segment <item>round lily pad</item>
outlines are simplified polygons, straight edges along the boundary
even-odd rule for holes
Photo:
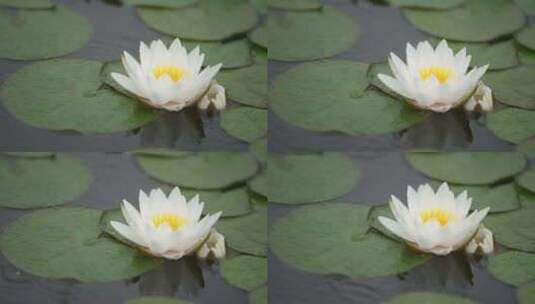
[[[71,59],[40,62],[24,67],[6,80],[1,89],[0,94],[5,106],[10,113],[24,122],[36,127],[55,130],[74,130],[84,133],[105,133],[129,130],[139,127],[157,118],[157,113],[138,102],[101,85],[100,75],[101,63],[94,61]]]
[[[7,226],[0,237],[0,245],[3,255],[18,268],[31,274],[43,277],[57,279],[74,279],[85,282],[104,282],[131,278],[150,270],[158,264],[157,260],[140,255],[136,250],[105,237],[101,237],[101,231],[98,225],[102,212],[94,209],[80,208],[56,208],[36,211],[25,215]]]
[[[535,1],[531,0],[515,0],[518,6],[527,13],[533,15],[535,14]]]
[[[316,10],[322,8],[322,3],[318,0],[268,0],[268,6],[275,8],[289,10],[303,11],[310,10]]]
[[[266,25],[264,25],[257,28],[248,35],[249,39],[254,43],[262,47],[267,49],[268,47],[268,39],[269,41],[268,34],[268,29]]]
[[[494,97],[499,101],[506,104],[517,107],[529,109],[535,109],[535,88],[532,81],[535,77],[535,67],[521,66],[516,68],[487,73],[484,77],[484,82],[492,88]]]
[[[301,12],[287,12],[280,14],[270,16],[268,24],[269,38],[269,53],[268,55],[270,59],[286,61],[296,61],[316,59],[330,57],[349,49],[356,41],[358,34],[358,26],[346,15],[336,9],[329,6],[324,6],[321,10],[303,13]]]
[[[91,181],[91,177],[86,167],[82,165],[79,161],[65,155],[59,154],[58,155],[47,157],[33,157],[0,158],[0,206],[4,207],[19,208],[23,209],[30,208],[46,207],[64,204],[78,197],[87,190]]]
[[[137,162],[145,172],[157,179],[173,185],[199,189],[217,189],[224,188],[243,181],[249,178],[255,174],[257,170],[257,162],[251,154],[240,152],[198,152],[176,157],[145,155],[136,155]]]
[[[198,2],[198,0],[119,0],[125,5],[142,6],[160,8],[182,8],[194,4]]]
[[[251,208],[247,191],[245,187],[235,189],[226,191],[211,191],[187,189],[183,189],[183,194],[189,199],[198,194],[201,201],[205,203],[203,211],[204,214],[213,214],[222,211],[222,217],[232,217],[247,214],[251,212]]]
[[[521,46],[517,46],[518,55],[519,61],[523,64],[530,65],[535,64],[535,51]]]
[[[251,142],[265,136],[267,131],[267,110],[248,107],[237,107],[239,108],[230,109],[221,113],[221,126],[226,132],[232,136],[247,142]]]
[[[251,2],[252,4],[259,13],[264,14],[267,12],[267,1],[269,0],[251,0]]]
[[[342,60],[331,60],[320,62],[306,63],[290,70],[277,78],[270,92],[271,109],[280,117],[289,123],[307,129],[318,131],[337,131],[352,135],[389,133],[405,129],[423,120],[424,114],[414,109],[403,102],[376,91],[365,91],[369,84],[368,79],[368,64]]]
[[[0,41],[4,41],[0,45],[0,58],[23,60],[43,59],[57,57],[71,53],[83,47],[88,41],[92,34],[92,28],[86,19],[78,14],[63,6],[58,5],[53,9],[23,10],[19,10],[13,15],[8,14],[4,11],[0,11]],[[20,4],[24,1],[16,1]]]
[[[509,251],[495,256],[490,256],[488,270],[498,279],[511,285],[518,286],[522,285],[522,284],[535,279],[535,254],[524,253],[522,252]]]
[[[267,65],[264,63],[258,64],[258,63],[249,67],[238,69],[223,71],[219,72],[217,76],[217,81],[225,87],[229,98],[239,103],[256,107],[265,108],[267,107]]]
[[[419,255],[409,251],[403,243],[394,241],[373,231],[366,233],[368,229],[367,218],[369,207],[346,204],[320,204],[299,208],[273,224],[270,234],[270,244],[272,252],[285,262],[304,271],[325,274],[340,274],[355,278],[385,276],[405,272],[431,258],[427,255]]]
[[[524,153],[527,157],[531,158],[535,157],[535,138],[531,139],[530,139],[523,142],[517,146],[516,150]]]
[[[531,25],[523,29],[515,35],[515,38],[518,43],[532,50],[535,50],[535,25]]]
[[[265,170],[262,173],[256,176],[251,180],[248,183],[249,188],[254,192],[263,196],[268,197],[268,175]]]
[[[262,257],[258,257],[242,255],[223,260],[221,267],[221,275],[228,283],[239,288],[247,291],[251,291],[265,284],[267,280],[267,259]]]
[[[215,65],[221,63],[223,64],[223,69],[230,69],[239,68],[251,65],[253,62],[250,52],[249,44],[246,39],[242,39],[225,43],[219,42],[202,42],[198,41],[192,42],[188,42],[184,41],[183,43],[188,50],[192,50],[197,46],[199,46],[201,53],[205,53],[206,58],[203,65]]]
[[[497,242],[510,248],[531,252],[535,252],[535,222],[533,221],[535,214],[535,204],[523,206],[521,209],[514,211],[497,214],[488,215],[485,219],[484,223],[492,231]]]
[[[504,140],[515,143],[519,143],[534,136],[535,134],[535,111],[512,108],[506,108],[501,110],[495,111],[488,114],[486,124],[488,128],[498,137]]]
[[[448,10],[403,9],[403,11],[408,20],[419,29],[439,37],[454,40],[472,42],[483,42],[495,39],[501,36],[512,33],[519,29],[524,25],[525,19],[523,12],[511,1],[507,0],[466,0],[462,6]]]
[[[416,303],[427,304],[470,304],[475,302],[468,299],[464,298],[460,296],[450,294],[427,292],[410,292],[397,295],[387,300],[384,304],[412,304]]]
[[[252,304],[268,304],[268,291],[266,286],[264,286],[256,289],[249,293],[249,303]],[[523,304],[525,303],[520,303]]]
[[[466,0],[445,0],[447,1],[441,0],[385,0],[389,4],[401,7],[417,8],[428,9],[447,9],[452,8],[458,6]]]
[[[126,304],[191,304],[191,302],[179,299],[173,298],[169,298],[153,296],[147,296],[145,297],[144,297],[133,299],[127,301]]]
[[[524,172],[519,176],[516,179],[517,184],[524,188],[533,192],[535,192],[535,167],[534,169],[533,167],[528,170]]]
[[[199,5],[178,9],[168,9],[144,7],[138,8],[139,17],[150,27],[158,31],[174,36],[186,39],[211,41],[223,39],[239,33],[245,32],[252,28],[256,25],[258,18],[254,9],[248,0],[199,0]]]
[[[249,147],[249,151],[262,163],[266,163],[267,161],[268,155],[267,144],[267,140],[266,138],[262,138],[256,140],[251,143]]]
[[[522,171],[526,164],[526,160],[522,153],[514,152],[446,152],[442,153],[436,152],[407,152],[406,156],[411,165],[417,170],[430,177],[443,181],[460,184],[477,185],[489,184],[514,175]]]
[[[519,287],[516,291],[517,299],[519,303],[520,304],[527,304],[534,303],[535,301],[535,282],[531,282],[523,285]]]
[[[55,4],[52,0],[0,0],[0,7],[3,6],[15,8],[32,9],[47,9],[52,8],[56,5]]]
[[[257,206],[254,212],[248,215],[219,220],[216,226],[217,230],[225,236],[227,244],[230,248],[243,253],[259,256],[266,256],[267,236],[267,212],[266,208]]]
[[[472,43],[448,42],[448,45],[456,52],[460,51],[462,48],[466,48],[468,54],[472,56],[472,59],[469,66],[473,67],[477,66],[480,67],[489,64],[489,70],[497,70],[510,68],[518,65],[518,60],[514,44],[512,40],[507,40],[507,41],[492,43]]]
[[[273,202],[288,204],[294,204],[311,203],[325,201],[340,197],[349,192],[356,186],[359,178],[359,171],[350,158],[340,153],[327,153],[304,155],[296,155],[274,156],[269,159],[267,173],[268,171],[269,200]]]

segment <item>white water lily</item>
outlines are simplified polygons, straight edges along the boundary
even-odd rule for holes
[[[468,111],[474,111],[478,110],[486,112],[493,110],[493,103],[492,92],[491,88],[487,86],[481,81],[475,92],[465,104],[465,109]]]
[[[488,68],[488,65],[474,68],[468,72],[471,56],[466,54],[465,47],[455,55],[444,39],[434,50],[428,41],[418,43],[416,49],[408,42],[406,49],[406,63],[393,53],[389,56],[389,64],[394,77],[382,74],[377,77],[389,88],[406,99],[409,103],[418,108],[438,112],[444,112],[461,105],[472,95],[481,78]]]
[[[491,254],[494,250],[494,243],[493,236],[492,232],[488,229],[482,224],[479,228],[478,231],[474,237],[467,245],[465,249],[466,253],[470,254],[474,254],[476,253],[486,255]]]
[[[202,68],[205,55],[200,53],[199,46],[189,53],[177,37],[168,49],[161,40],[154,41],[148,46],[140,42],[140,62],[136,61],[129,53],[125,52],[122,57],[122,62],[127,75],[116,73],[111,73],[111,77],[126,90],[137,96],[139,100],[153,107],[173,111],[179,111],[200,101],[210,88],[212,81],[223,64]]]
[[[453,192],[449,188],[447,183],[443,183],[435,193],[428,184],[419,186],[417,191],[409,186],[407,192],[408,207],[406,206],[394,196],[391,197],[390,208],[396,220],[381,216],[377,218],[381,224],[397,236],[405,240],[409,246],[419,251],[439,255],[446,255],[465,246],[475,234],[481,222],[488,213],[488,208],[468,214],[471,207],[472,199],[467,197],[466,191],[455,197]]]
[[[175,260],[195,252],[207,239],[212,228],[221,215],[221,211],[213,215],[208,215],[200,219],[204,205],[197,195],[188,202],[178,187],[175,187],[167,198],[161,189],[153,189],[148,196],[141,190],[139,194],[139,211],[132,206],[128,201],[124,200],[121,209],[127,225],[116,221],[111,221],[112,227],[125,238],[139,246],[142,250],[154,256]]]
[[[226,101],[225,88],[219,84],[214,80],[211,85],[210,88],[198,104],[198,107],[203,110],[207,110],[211,104],[218,110],[223,110],[226,106]]]
[[[202,259],[207,259],[210,255],[217,259],[221,259],[225,257],[226,253],[225,243],[225,239],[223,235],[218,232],[213,228],[210,235],[197,252],[197,256]]]

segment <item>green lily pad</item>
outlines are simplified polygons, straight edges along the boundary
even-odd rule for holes
[[[257,163],[253,156],[248,153],[236,152],[199,152],[175,157],[145,155],[135,155],[136,159],[143,170],[148,174],[157,179],[170,184],[189,188],[204,189],[222,189],[246,180],[255,174],[257,170]]]
[[[265,284],[267,280],[267,259],[262,257],[258,257],[242,255],[223,260],[221,267],[221,275],[228,283],[239,288],[247,291],[251,291]]]
[[[133,299],[127,301],[126,304],[191,304],[191,302],[179,299],[173,298],[169,298],[153,296],[147,296],[145,297],[144,297]]]
[[[343,52],[353,46],[356,41],[358,34],[358,26],[348,16],[334,8],[325,5],[321,10],[303,13],[301,12],[287,12],[283,14],[270,16],[268,24],[269,38],[269,58],[274,60],[293,61],[309,60],[330,57]]]
[[[7,226],[0,236],[0,245],[3,255],[18,268],[31,274],[43,277],[57,279],[74,279],[85,282],[103,282],[119,280],[135,277],[155,267],[160,261],[143,256],[136,251],[111,239],[100,236],[99,221],[102,212],[98,210],[85,208],[57,208],[36,211],[25,215]]]
[[[369,225],[383,234],[394,240],[402,242],[404,241],[387,229],[379,222],[378,217],[381,216],[387,217],[393,219],[395,218],[391,211],[391,210],[388,204],[383,205],[375,206],[372,207],[368,217],[368,221]]]
[[[250,107],[237,107],[239,108],[230,109],[221,113],[221,127],[230,135],[247,142],[252,142],[257,139],[264,137],[267,131],[267,111],[263,109],[259,109]]]
[[[48,158],[52,157],[57,153],[51,152],[3,152],[1,153],[9,156],[13,156],[27,158]]]
[[[523,206],[521,209],[515,211],[490,215],[485,218],[485,225],[492,231],[497,242],[510,248],[531,252],[535,252],[535,222],[533,221],[535,214],[535,204]]]
[[[490,43],[471,43],[449,42],[448,44],[456,53],[466,46],[467,54],[473,56],[469,66],[473,67],[477,66],[480,67],[489,64],[489,70],[497,70],[510,68],[518,65],[519,63],[514,44],[512,40],[502,41],[504,42]]]
[[[465,2],[465,0],[445,0],[447,1],[441,0],[386,0],[388,4],[403,7],[414,8],[431,9],[447,9],[455,7]]]
[[[411,23],[419,29],[439,37],[454,40],[472,42],[483,42],[495,39],[501,36],[515,32],[523,26],[525,22],[525,18],[523,13],[512,1],[506,0],[466,0],[464,5],[448,10],[402,9],[405,15]]]
[[[520,202],[522,207],[526,206],[535,205],[535,193],[532,192],[524,189],[522,188],[518,188],[517,190]]]
[[[532,0],[515,0],[517,5],[528,14],[532,14],[531,15],[535,14],[535,2]]]
[[[406,157],[412,166],[417,170],[430,177],[443,181],[460,184],[475,185],[489,184],[514,175],[522,171],[526,164],[526,160],[522,153],[514,152],[447,152],[443,153],[433,152],[407,152]]]
[[[184,44],[188,50],[192,50],[198,45],[202,54],[203,53],[207,55],[203,65],[215,65],[221,63],[223,64],[223,69],[228,69],[239,68],[251,65],[253,61],[251,57],[248,40],[244,39],[224,43],[220,42],[184,42]]]
[[[15,15],[8,15],[5,11],[0,11],[0,41],[4,41],[0,46],[0,58],[23,60],[44,59],[62,56],[75,51],[83,47],[89,40],[92,34],[92,28],[88,21],[82,16],[63,6],[59,5],[52,9],[40,10],[18,10]]]
[[[384,304],[412,304],[416,303],[425,304],[470,304],[475,302],[468,299],[464,298],[460,296],[450,294],[427,292],[410,292],[397,295],[387,300]]]
[[[114,89],[119,92],[123,94],[132,98],[136,98],[136,96],[125,89],[120,85],[111,77],[111,73],[118,73],[126,75],[126,72],[120,59],[107,62],[103,63],[100,74],[101,81]]]
[[[519,32],[515,35],[515,38],[518,43],[532,50],[535,50],[535,25],[531,25],[531,26],[526,27]]]
[[[521,66],[516,68],[493,72],[486,73],[484,77],[484,82],[492,88],[494,96],[500,102],[513,106],[528,109],[535,109],[535,88],[532,81],[535,77],[535,67]]]
[[[28,208],[49,207],[64,204],[77,198],[87,190],[91,181],[91,177],[86,167],[82,165],[79,161],[65,155],[59,154],[52,157],[14,158],[13,163],[5,158],[0,158],[0,206],[5,207],[26,209]]]
[[[263,108],[267,108],[267,65],[264,63],[258,64],[258,63],[249,67],[238,69],[223,71],[219,72],[217,76],[217,81],[225,87],[229,98],[239,103],[256,107]]]
[[[74,130],[84,133],[106,133],[130,130],[141,126],[157,118],[157,112],[145,107],[139,102],[117,93],[112,90],[102,86],[100,77],[101,63],[94,61],[70,59],[40,62],[24,67],[7,79],[1,88],[0,95],[8,111],[17,118],[28,124],[36,127],[54,130]]]
[[[522,285],[522,284],[535,279],[535,254],[524,253],[522,252],[509,251],[495,256],[490,256],[488,270],[498,279],[511,285],[518,286]]]
[[[529,65],[535,64],[535,51],[529,49],[521,46],[517,46],[518,56],[519,60],[522,64]]]
[[[255,26],[258,20],[257,14],[248,0],[199,0],[199,5],[180,9],[167,9],[143,7],[138,8],[138,13],[142,20],[150,27],[158,31],[174,36],[186,39],[210,41],[221,40],[236,34],[248,31]]]
[[[238,217],[219,220],[216,226],[217,230],[225,236],[227,244],[230,248],[243,253],[258,256],[266,256],[267,237],[267,211],[265,207],[261,207],[257,205],[254,212],[248,215]]]
[[[251,0],[251,3],[259,13],[264,14],[267,12],[267,0]]]
[[[368,64],[341,60],[331,60],[320,62],[306,63],[290,70],[277,78],[270,92],[271,109],[280,117],[289,123],[307,129],[317,131],[339,131],[350,135],[379,134],[399,131],[407,128],[423,120],[424,114],[414,109],[403,102],[376,91],[363,92],[368,86]]]
[[[491,130],[496,136],[504,140],[515,143],[519,143],[534,136],[535,134],[535,111],[512,108],[506,108],[504,109],[488,113],[486,122],[487,128]]]
[[[267,144],[267,140],[266,138],[262,138],[256,140],[251,143],[249,147],[249,151],[263,164],[267,162],[268,154]]]
[[[533,167],[528,170],[524,172],[519,176],[516,179],[517,184],[526,189],[530,191],[535,192],[535,167],[534,169]]]
[[[116,209],[103,210],[101,216],[99,220],[99,228],[104,232],[108,234],[117,240],[129,246],[134,247],[139,246],[126,238],[111,226],[112,221],[120,222],[124,224],[127,224],[125,219],[120,208],[114,208]]]
[[[52,8],[56,5],[55,4],[52,0],[0,0],[0,6],[10,7],[14,8],[33,9],[45,9]]]
[[[322,3],[318,0],[268,0],[268,6],[274,8],[299,11],[316,10],[322,8]]]
[[[370,64],[367,76],[369,83],[383,92],[396,98],[401,100],[405,99],[405,98],[393,91],[385,85],[379,79],[377,75],[380,74],[384,74],[389,76],[393,76],[390,68],[388,63],[384,62],[380,63]]]
[[[252,304],[268,304],[268,291],[266,286],[264,286],[256,289],[249,293],[249,303]]]
[[[523,152],[526,156],[531,158],[534,157],[535,157],[535,137],[534,139],[530,139],[523,142],[516,147],[516,150],[520,152]]]
[[[367,219],[369,207],[357,205],[335,204],[322,204],[304,207],[295,210],[273,224],[270,233],[270,241],[271,251],[286,263],[305,271],[324,274],[340,274],[355,278],[385,276],[392,275],[404,272],[427,261],[431,256],[414,254],[407,249],[404,244],[392,240],[372,231],[367,233],[368,228]]]
[[[267,170],[268,174],[269,200],[273,202],[288,204],[296,204],[320,202],[334,199],[340,197],[349,192],[356,186],[359,178],[359,171],[350,158],[340,153],[330,153],[277,156],[270,157]]]
[[[519,287],[516,291],[516,296],[519,303],[520,304],[527,304],[534,303],[535,301],[535,282],[530,282],[532,283],[527,283]]]
[[[267,171],[263,171],[263,172],[256,176],[251,180],[248,183],[249,188],[254,192],[263,196],[268,197],[268,176]]]
[[[245,187],[235,189],[226,191],[207,191],[188,189],[183,189],[182,191],[187,198],[190,199],[197,194],[198,194],[201,201],[205,203],[203,211],[203,214],[213,214],[221,211],[223,212],[222,217],[231,217],[243,215],[250,213],[252,209],[249,202],[249,196]]]
[[[268,29],[266,25],[264,25],[257,28],[248,35],[249,39],[254,43],[257,45],[267,49],[268,47],[268,40],[269,42],[268,33]]]
[[[124,5],[141,6],[160,8],[182,8],[194,4],[198,2],[198,0],[120,0]]]

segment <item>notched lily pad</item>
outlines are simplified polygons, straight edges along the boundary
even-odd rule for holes
[[[257,256],[266,256],[267,247],[267,212],[266,207],[262,207],[257,205],[254,212],[248,215],[232,218],[219,220],[215,228],[224,235],[228,246],[233,249],[240,252]]]
[[[520,252],[510,251],[494,256],[490,256],[488,269],[497,279],[514,286],[519,286],[527,282],[535,279],[535,254],[524,253]]]
[[[225,87],[229,98],[239,103],[261,108],[267,108],[267,64],[263,63],[257,63],[249,67],[238,69],[223,71],[219,72],[217,76],[217,81]]]
[[[230,109],[221,113],[221,127],[230,135],[246,142],[252,142],[257,139],[264,137],[267,132],[267,110],[248,107],[240,107],[238,108]]]
[[[486,73],[484,77],[483,81],[492,88],[494,96],[497,100],[508,105],[528,109],[535,109],[535,87],[532,80],[535,78],[535,67],[521,66],[516,68],[493,72]]]
[[[228,283],[239,288],[247,291],[251,291],[265,284],[267,280],[267,259],[262,257],[258,257],[242,255],[223,260],[221,267],[221,275]]]

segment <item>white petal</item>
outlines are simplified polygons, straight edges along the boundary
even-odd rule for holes
[[[146,247],[147,246],[147,242],[140,236],[135,233],[130,227],[120,222],[115,221],[111,221],[110,223],[113,228],[122,236],[136,244],[140,246]]]

